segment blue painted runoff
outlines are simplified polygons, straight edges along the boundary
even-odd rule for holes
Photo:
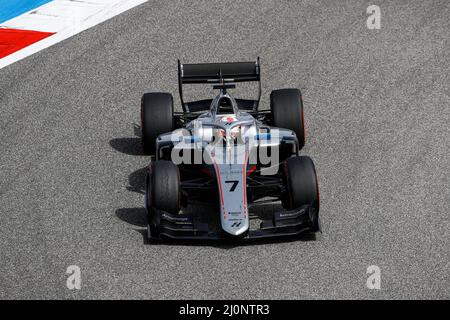
[[[52,1],[53,0],[0,0],[0,24],[4,22],[22,14],[28,11],[30,11],[42,5]]]

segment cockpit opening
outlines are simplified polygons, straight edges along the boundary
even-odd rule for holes
[[[225,96],[223,98],[222,96],[218,102],[217,114],[219,115],[222,114],[229,114],[234,112],[233,109],[233,107],[231,99]]]

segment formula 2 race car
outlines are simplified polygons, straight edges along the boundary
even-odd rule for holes
[[[305,143],[305,132],[302,96],[298,89],[284,89],[272,91],[270,97],[270,110],[258,110],[261,95],[260,64],[259,59],[255,62],[184,64],[178,63],[179,91],[183,112],[174,112],[173,99],[171,93],[147,93],[142,96],[141,107],[142,144],[146,153],[153,156],[146,179],[145,205],[148,215],[148,235],[150,239],[247,239],[298,235],[305,232],[313,234],[320,231],[319,212],[319,192],[315,168],[312,160],[306,156],[298,156]],[[219,92],[215,98],[188,102],[183,99],[183,84],[213,84]],[[256,100],[234,98],[228,91],[236,87],[236,82],[258,82],[259,94]]]

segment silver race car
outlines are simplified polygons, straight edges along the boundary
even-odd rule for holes
[[[261,90],[259,57],[256,62],[217,63],[203,64],[182,64],[178,60],[179,92],[183,112],[174,112],[173,99],[171,93],[147,93],[143,95],[141,105],[142,144],[145,152],[153,156],[146,179],[145,205],[148,215],[148,235],[150,239],[248,239],[298,235],[320,231],[319,212],[319,192],[315,168],[312,160],[306,156],[298,156],[305,143],[305,133],[302,97],[299,89],[284,89],[271,91],[269,110],[259,110]],[[187,102],[183,98],[183,87],[187,84],[210,84],[219,91],[216,98]],[[234,98],[228,91],[236,87],[236,82],[258,82],[259,94],[256,100]]]

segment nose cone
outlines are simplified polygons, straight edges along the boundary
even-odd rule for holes
[[[224,152],[222,148],[216,148],[214,156],[211,155],[213,162],[217,180],[219,194],[221,213],[221,228],[230,235],[237,236],[244,234],[249,228],[249,221],[247,204],[246,177],[246,169],[247,155],[244,150],[243,163],[223,163],[219,160],[224,158],[222,153]]]
[[[246,224],[244,220],[240,219],[238,220],[231,220],[227,222],[225,226],[222,223],[222,227],[224,231],[233,236],[239,236],[243,234],[247,231],[249,227],[248,224]]]

